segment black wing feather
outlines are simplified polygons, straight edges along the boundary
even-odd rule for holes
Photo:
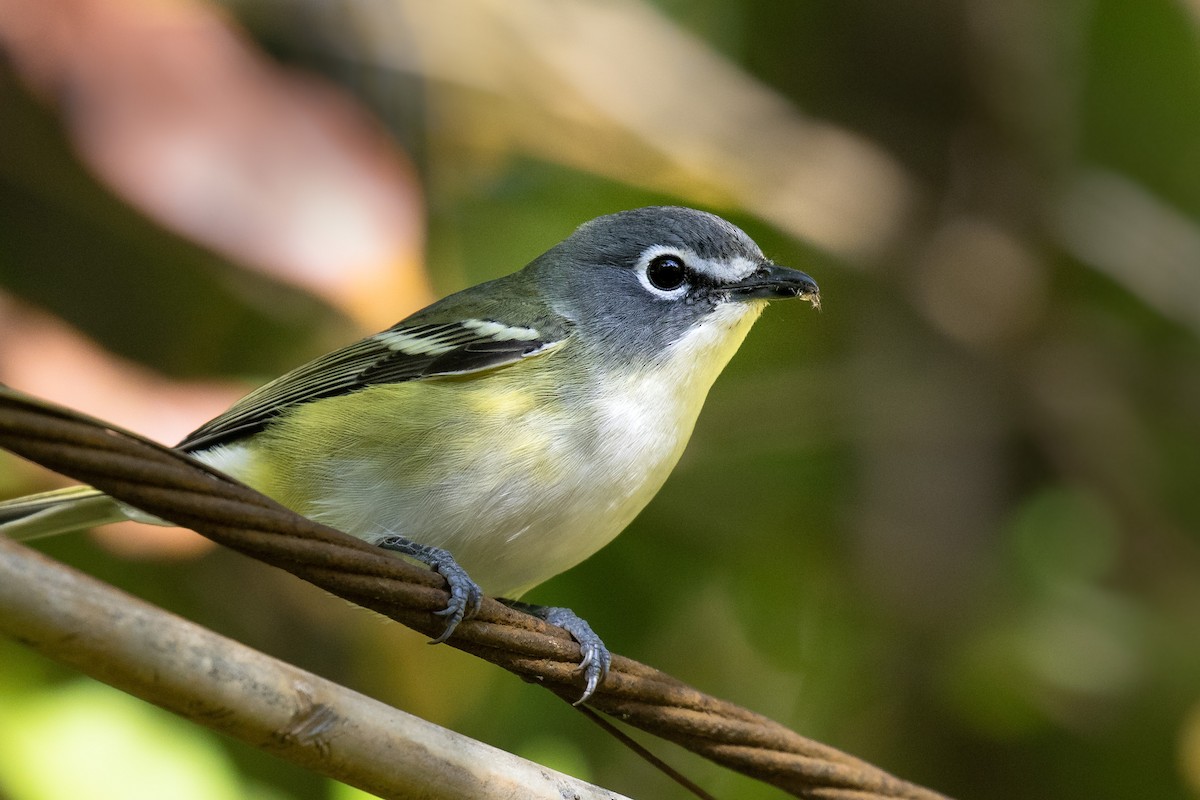
[[[357,391],[370,386],[465,374],[503,366],[544,351],[563,341],[569,333],[569,323],[555,316],[538,324],[539,337],[533,339],[499,340],[464,325],[460,321],[422,324],[399,324],[379,336],[368,338],[316,359],[250,393],[227,411],[194,431],[177,446],[182,450],[195,451],[232,442],[263,430],[285,410],[300,404]],[[385,334],[397,334],[435,346],[436,353],[406,353],[381,338]]]

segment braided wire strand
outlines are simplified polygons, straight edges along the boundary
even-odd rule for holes
[[[145,512],[196,531],[218,543],[286,571],[358,605],[377,612],[429,636],[437,636],[445,622],[431,613],[445,607],[447,597],[441,576],[391,556],[361,540],[301,516],[182,453],[75,413],[0,387],[0,447],[97,488]],[[589,703],[592,708],[796,796],[820,800],[943,800],[945,796],[895,777],[855,757],[802,736],[761,715],[699,691],[666,674],[616,654],[609,675]],[[498,665],[571,701],[579,695],[579,648],[567,632],[487,598],[474,618],[461,623],[447,644]]]

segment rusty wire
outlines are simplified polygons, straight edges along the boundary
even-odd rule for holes
[[[382,614],[432,637],[441,632],[444,620],[431,614],[447,604],[441,576],[401,561],[360,540],[296,514],[268,498],[178,452],[79,414],[0,388],[0,447],[95,487],[146,512],[194,530],[220,544],[287,571],[349,601]],[[589,703],[592,708],[799,797],[820,800],[946,800],[942,795],[898,778],[841,751],[806,738],[765,717],[699,691],[666,674],[627,658],[614,655],[611,672]],[[447,644],[494,663],[571,701],[579,695],[578,647],[566,632],[488,599],[474,618],[461,624]]]

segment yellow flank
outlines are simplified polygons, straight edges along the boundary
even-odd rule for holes
[[[553,377],[543,367],[549,359],[543,355],[487,373],[374,386],[360,391],[298,406],[254,439],[254,463],[244,480],[296,510],[313,511],[310,500],[324,495],[340,473],[349,479],[357,466],[366,465],[378,472],[380,493],[395,487],[421,487],[452,479],[451,466],[499,460],[498,448],[514,460],[513,469],[534,466],[549,434],[561,429],[553,420],[567,412],[555,398]]]
[[[524,386],[515,386],[510,383],[503,385],[484,380],[477,390],[469,393],[467,410],[474,414],[483,415],[497,415],[507,418],[516,417],[531,410],[537,402],[534,392]]]

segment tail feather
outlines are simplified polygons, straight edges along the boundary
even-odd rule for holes
[[[0,502],[0,535],[19,541],[54,535],[130,519],[130,514],[114,499],[91,487],[75,486]]]

